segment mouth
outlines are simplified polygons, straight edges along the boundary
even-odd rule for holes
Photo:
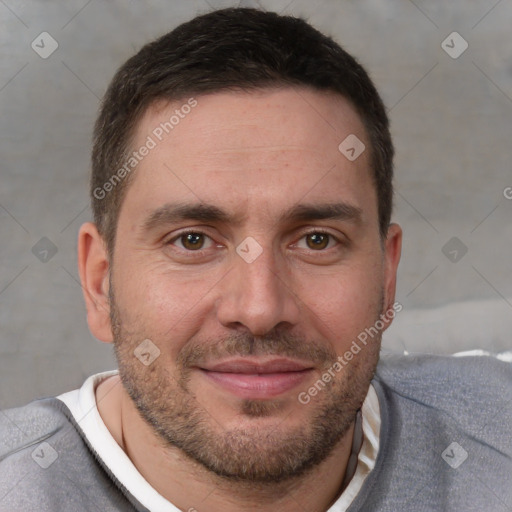
[[[237,358],[203,366],[198,368],[205,377],[215,385],[241,398],[248,399],[269,399],[283,394],[295,388],[309,378],[314,369],[312,364],[284,358],[273,359]]]

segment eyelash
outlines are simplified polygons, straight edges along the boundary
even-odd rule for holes
[[[344,244],[339,238],[328,231],[320,229],[313,229],[302,234],[302,235],[294,245],[295,245],[301,240],[305,237],[309,235],[314,234],[326,235],[336,242],[336,246]],[[210,239],[214,243],[213,238],[203,231],[199,230],[188,230],[181,232],[170,239],[164,245],[174,245],[174,242],[185,236],[189,234],[202,235]],[[203,255],[204,251],[209,250],[207,249],[190,250],[179,248],[178,246],[178,250],[185,252],[189,254]],[[316,253],[326,252],[330,249],[335,248],[333,247],[321,250],[316,250],[310,249],[311,252]]]
[[[165,245],[173,245],[174,242],[190,234],[198,235],[202,235],[208,238],[213,242],[214,242],[213,238],[203,231],[199,230],[195,230],[189,229],[190,230],[183,231],[174,236],[166,242],[165,241]],[[190,253],[201,253],[206,249],[200,249],[195,251],[178,248],[183,251]]]
[[[334,235],[330,232],[326,230],[320,229],[312,229],[312,230],[305,232],[299,239],[299,241],[303,239],[305,237],[309,235],[314,234],[326,235],[331,238],[329,239],[335,241],[336,245],[327,249],[320,250],[316,250],[310,249],[312,253],[317,253],[326,252],[330,249],[333,249],[338,246],[343,244],[343,243],[340,239],[340,238]]]

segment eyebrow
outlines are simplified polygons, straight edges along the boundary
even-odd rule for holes
[[[150,231],[162,225],[172,224],[186,220],[192,220],[200,222],[217,223],[239,223],[243,220],[243,216],[239,215],[234,216],[213,205],[202,203],[167,203],[152,212],[143,223],[143,230]],[[292,207],[281,215],[280,221],[295,222],[321,220],[336,220],[349,221],[360,224],[362,220],[362,208],[343,202],[336,203],[314,204],[299,204]]]
[[[229,222],[233,218],[216,206],[203,203],[195,203],[191,204],[185,203],[167,203],[152,212],[143,223],[143,230],[150,231],[161,225],[172,224],[185,220],[193,220],[201,222]]]
[[[299,204],[294,206],[283,215],[282,219],[292,221],[330,220],[335,220],[352,221],[359,224],[362,220],[362,208],[343,202],[336,203],[316,204]]]

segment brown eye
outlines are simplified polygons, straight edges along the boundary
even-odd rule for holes
[[[180,241],[183,248],[189,250],[198,250],[202,249],[205,243],[205,235],[201,233],[188,232],[184,234],[179,237],[177,241]]]
[[[306,236],[306,243],[309,249],[317,250],[321,250],[326,248],[329,244],[330,239],[330,235],[326,233],[311,233]]]

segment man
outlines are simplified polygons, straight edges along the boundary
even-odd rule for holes
[[[6,412],[2,425],[0,510],[203,511],[307,511],[512,510],[512,368],[492,358],[405,357],[379,360],[381,334],[402,307],[395,299],[395,283],[401,245],[400,226],[391,223],[393,150],[385,108],[364,69],[334,42],[301,20],[250,9],[226,9],[198,17],[143,48],[120,68],[107,91],[95,129],[91,194],[95,222],[82,225],[79,236],[79,266],[91,333],[114,346],[120,370],[90,377],[81,389]]]

